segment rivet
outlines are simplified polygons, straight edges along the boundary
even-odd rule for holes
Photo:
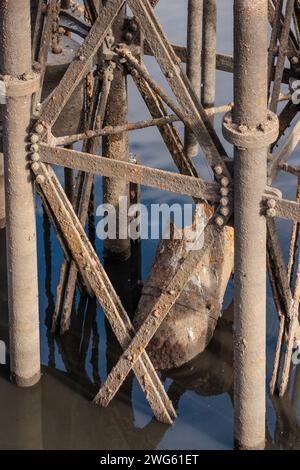
[[[223,206],[227,206],[229,201],[227,197],[222,197],[220,200],[220,204]]]
[[[45,177],[42,175],[38,175],[36,178],[36,182],[39,184],[43,184],[45,181]]]
[[[227,217],[228,216],[230,211],[228,207],[221,207],[220,212],[223,216]]]
[[[267,211],[267,216],[270,217],[275,217],[276,215],[276,210],[273,208],[269,208]]]
[[[40,167],[39,163],[38,162],[34,162],[33,164],[32,162],[31,168],[34,172],[38,171]]]
[[[39,150],[39,146],[36,144],[32,144],[30,148],[30,151],[33,152],[37,152]]]
[[[221,182],[220,180],[222,186],[225,187],[227,187],[229,184],[229,179],[226,177],[221,178]]]
[[[44,130],[44,126],[43,125],[39,123],[39,124],[36,125],[35,130],[37,134],[42,134]]]
[[[223,226],[224,222],[224,221],[223,217],[219,216],[217,216],[215,220],[216,224],[219,226]]]
[[[276,206],[276,201],[273,199],[268,199],[267,204],[268,208],[274,209]]]
[[[214,167],[214,171],[216,175],[221,175],[223,173],[223,169],[221,165],[217,165]]]
[[[40,155],[36,152],[34,152],[31,156],[31,160],[34,162],[38,162],[40,159]]]
[[[222,187],[221,186],[220,191],[221,196],[225,197],[228,196],[229,193],[229,189],[226,187]]]
[[[30,137],[30,139],[31,143],[35,144],[36,143],[39,141],[39,135],[37,134],[32,134]]]
[[[167,72],[166,77],[170,79],[172,79],[174,75],[173,74],[172,72]]]
[[[298,64],[299,62],[299,58],[295,56],[294,55],[291,59],[291,63],[294,65]]]
[[[246,133],[248,129],[247,126],[243,125],[239,125],[238,128],[238,132],[242,133]]]
[[[85,56],[83,55],[79,55],[79,59],[80,61],[84,61],[85,60]]]

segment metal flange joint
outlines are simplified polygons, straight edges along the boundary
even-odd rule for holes
[[[279,132],[279,123],[277,115],[269,110],[268,112],[265,121],[261,123],[255,128],[249,128],[245,125],[238,125],[233,122],[232,112],[230,111],[224,115],[222,130],[224,138],[236,147],[244,149],[255,149],[267,147],[277,140]]]

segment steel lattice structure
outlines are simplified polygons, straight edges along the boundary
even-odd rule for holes
[[[265,308],[264,290],[261,299],[253,298],[253,262],[257,263],[259,279],[263,280],[267,268],[279,319],[279,334],[271,386],[272,395],[278,382],[280,395],[284,394],[287,386],[294,342],[300,340],[298,309],[300,300],[300,265],[297,251],[300,217],[299,169],[286,162],[300,140],[299,123],[287,130],[298,113],[298,105],[292,101],[290,94],[284,94],[282,86],[293,82],[299,74],[300,48],[300,3],[294,0],[234,1],[235,25],[235,58],[216,53],[214,29],[210,30],[208,24],[216,24],[216,1],[189,0],[189,30],[187,47],[169,43],[155,12],[156,0],[108,0],[103,2],[84,0],[85,16],[80,17],[72,11],[70,2],[44,0],[37,3],[32,41],[33,72],[19,78],[5,68],[5,59],[1,66],[8,99],[33,95],[29,141],[30,170],[45,210],[53,224],[65,256],[61,270],[56,307],[53,318],[53,331],[60,320],[62,333],[68,329],[76,284],[97,298],[124,352],[95,398],[95,402],[107,407],[132,368],[158,420],[171,424],[177,415],[146,352],[147,345],[171,309],[202,258],[204,249],[190,251],[140,329],[136,332],[109,279],[84,229],[93,192],[94,175],[100,175],[112,179],[144,185],[191,196],[197,201],[207,202],[215,209],[204,230],[205,247],[209,246],[220,231],[234,220],[236,243],[236,317],[235,346],[237,377],[236,398],[236,439],[241,447],[261,447],[263,423],[257,430],[255,411],[248,409],[254,416],[253,424],[245,415],[243,407],[254,403],[252,384],[258,380],[258,402],[264,394],[263,381],[251,369],[256,352],[247,356],[249,350],[264,342],[263,323],[255,323]],[[101,138],[123,136],[132,130],[141,129],[151,126],[157,126],[179,173],[146,167],[117,158],[101,158],[97,153]],[[110,93],[120,74],[130,74],[153,119],[134,123],[106,123],[105,117],[110,101]],[[58,85],[46,100],[41,101],[49,44],[59,47],[60,35],[67,31],[79,35],[83,42]],[[83,80],[88,98],[84,132],[55,138],[51,130],[72,94]],[[214,107],[215,69],[235,74],[235,103],[218,108]],[[285,262],[279,242],[275,221],[277,217],[293,221],[288,267]],[[281,171],[295,175],[298,181],[295,201],[285,200],[273,183]],[[69,199],[51,166],[58,165],[78,172],[73,200]],[[143,60],[144,53],[155,58],[175,97],[171,98],[153,79]],[[198,144],[214,174],[214,181],[206,181],[198,172],[191,158]],[[228,155],[214,127],[213,116],[224,112],[223,135],[235,148],[235,156]],[[253,321],[252,330],[262,326],[256,346],[252,334],[248,337],[243,318]],[[84,150],[80,152],[67,147],[82,140]],[[181,121],[186,129],[184,141],[175,125]],[[266,23],[267,17],[272,28],[271,36],[268,40]],[[249,261],[250,249],[257,250],[257,258]],[[265,353],[263,346],[257,357],[261,360]],[[262,41],[261,51],[255,50],[258,41]],[[203,73],[199,75],[201,52]],[[203,84],[203,95],[199,97],[201,80]],[[264,374],[263,364],[257,364],[258,369]],[[244,392],[248,382],[250,397]],[[283,109],[278,113],[279,104],[285,102]],[[126,6],[130,9],[132,16],[127,16]],[[283,372],[279,373],[283,355]],[[268,50],[262,46],[269,40]],[[4,18],[6,6],[1,6]],[[250,437],[244,430],[248,425]],[[253,308],[253,301],[261,306]],[[187,71],[182,67],[187,62]]]

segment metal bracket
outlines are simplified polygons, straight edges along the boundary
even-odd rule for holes
[[[7,75],[0,77],[0,103],[5,104],[7,97],[15,97],[30,96],[38,91],[40,87],[40,75],[34,72],[29,75],[26,74],[19,78]]]
[[[279,131],[279,124],[278,117],[272,112],[268,111],[266,121],[261,123],[256,129],[250,129],[245,125],[238,125],[233,122],[232,112],[230,111],[224,115],[222,130],[224,138],[229,142],[235,146],[241,148],[253,149],[266,147],[271,144],[277,139]]]

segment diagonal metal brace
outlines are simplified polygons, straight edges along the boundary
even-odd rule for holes
[[[133,326],[91,244],[72,206],[52,169],[43,163],[37,165],[33,164],[31,169],[35,172],[36,179],[52,211],[68,245],[70,251],[84,279],[87,279],[103,309],[106,316],[121,346],[125,351],[135,334]],[[166,393],[162,384],[147,354],[144,351],[135,366],[134,371],[157,419],[170,425],[176,416],[174,408]]]

